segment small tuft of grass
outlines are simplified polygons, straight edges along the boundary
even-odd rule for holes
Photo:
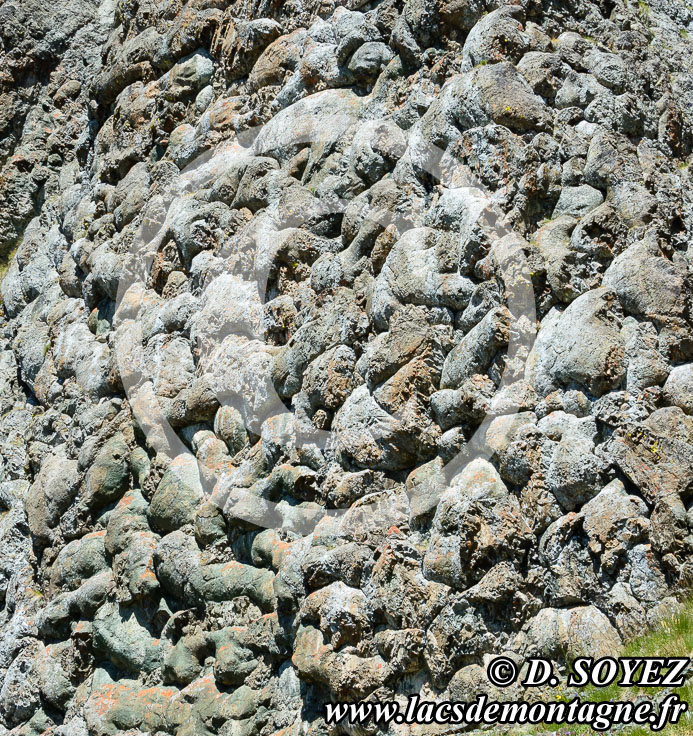
[[[613,656],[630,657],[693,657],[693,596],[682,603],[679,610],[670,617],[663,620],[651,631],[627,643],[619,654]],[[673,689],[650,687],[638,687],[622,688],[615,684],[600,688],[592,685],[573,691],[567,699],[565,693],[558,691],[555,700],[570,699],[577,694],[583,702],[631,701],[645,697],[654,698],[664,690],[670,690],[691,707],[693,703],[693,673],[689,671],[688,679],[682,688]],[[647,727],[619,727],[599,732],[585,725],[539,725],[533,729],[515,727],[511,734],[530,733],[536,736],[613,736],[652,736],[654,732]],[[693,714],[688,710],[677,724],[667,724],[661,733],[670,736],[693,736]],[[503,736],[508,731],[492,731],[487,736]]]
[[[693,597],[682,603],[680,610],[668,618],[663,620],[652,630],[626,644],[619,656],[626,657],[672,657],[693,656]],[[580,691],[581,700],[600,702],[634,700],[639,697],[654,697],[665,688],[647,687],[639,687],[623,688],[613,684],[606,687],[587,686]],[[693,732],[693,716],[688,710],[677,724],[668,724],[665,728],[666,736],[691,736]],[[683,687],[671,690],[683,701],[693,704],[693,683],[690,672],[689,677]],[[568,732],[573,736],[592,735],[598,733],[587,726],[562,726],[554,733],[558,735]],[[633,727],[618,732],[634,736],[652,736],[652,732],[649,728]],[[604,736],[608,736],[613,731],[601,732]]]
[[[649,4],[644,0],[638,0],[638,8],[639,14],[642,20],[646,23],[648,23],[650,19],[651,11]]]
[[[1,283],[9,268],[13,258],[17,251],[21,243],[21,239],[16,245],[5,252],[0,251],[0,281]]]
[[[11,263],[12,253],[7,259],[0,259],[0,281],[1,283],[9,269]]]

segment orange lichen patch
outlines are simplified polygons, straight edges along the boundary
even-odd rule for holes
[[[218,459],[211,457],[207,457],[204,461],[204,466],[216,474],[229,474],[235,467],[232,461],[227,458],[222,457]]]
[[[141,581],[146,580],[156,580],[156,576],[153,571],[153,561],[150,556],[148,563],[147,562],[148,567],[141,574],[139,578]]]
[[[214,676],[210,674],[196,680],[182,690],[181,694],[187,702],[192,702],[212,693],[217,694],[218,692],[215,681]]]
[[[157,697],[169,699],[174,697],[178,692],[176,689],[172,688],[151,687],[136,691],[136,699],[152,700]]]
[[[155,99],[160,94],[161,90],[161,85],[158,80],[154,80],[146,85],[144,89],[144,95],[149,99]],[[149,122],[144,118],[142,118],[142,122]]]
[[[243,564],[237,561],[231,561],[223,564],[221,567],[222,573],[229,573],[240,570],[244,567]]]
[[[279,540],[274,547],[274,552],[286,552],[291,548],[293,543],[288,542],[284,540]]]
[[[209,123],[212,130],[220,132],[231,129],[242,107],[242,98],[224,98],[215,103],[209,113]]]
[[[134,500],[134,495],[130,493],[121,498],[117,505],[118,509],[126,508],[132,504]]]
[[[95,715],[104,716],[119,705],[122,698],[130,696],[132,692],[128,686],[113,683],[105,685],[92,693],[90,700],[90,709]]]
[[[297,728],[293,725],[281,729],[275,732],[270,736],[296,736]]]

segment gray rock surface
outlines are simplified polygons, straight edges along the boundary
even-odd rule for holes
[[[212,1],[0,0],[0,734],[15,736],[335,736],[355,731],[324,724],[324,703],[344,699],[511,697],[490,684],[484,670],[494,656],[547,656],[562,665],[575,655],[611,655],[675,605],[674,594],[693,578],[693,205],[690,173],[693,153],[693,10],[682,2],[489,3],[484,0]]]

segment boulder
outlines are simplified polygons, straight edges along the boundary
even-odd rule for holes
[[[569,657],[588,656],[596,659],[613,655],[621,647],[621,639],[608,619],[600,610],[593,606],[586,606],[568,609],[558,609],[546,608],[529,621],[526,628],[528,639],[527,653],[536,656],[555,658],[563,656],[567,653]]]
[[[92,465],[87,472],[84,483],[83,498],[86,505],[90,508],[99,509],[119,499],[127,487],[130,477],[128,460],[129,449],[122,434],[118,433],[105,443],[97,455]]]
[[[579,385],[598,396],[618,386],[624,381],[626,371],[624,346],[620,335],[621,313],[615,292],[605,287],[584,293],[576,299],[562,312],[554,310],[544,320],[529,358],[529,379],[540,395],[544,395],[561,386]]]
[[[162,478],[152,498],[148,511],[148,517],[154,527],[164,532],[170,532],[194,522],[196,511],[203,498],[203,492],[200,482],[197,461],[190,455],[182,455],[175,458]]]
[[[434,516],[430,543],[424,559],[424,573],[431,579],[462,590],[477,581],[498,561],[507,560],[515,564],[520,564],[533,537],[522,515],[517,498],[509,493],[497,472],[488,462],[477,458],[467,465],[461,473],[452,480],[450,486],[444,493]]]

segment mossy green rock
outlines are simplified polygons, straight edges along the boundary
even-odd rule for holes
[[[157,489],[152,498],[149,510],[149,521],[156,529],[166,532],[174,531],[185,525],[194,523],[196,511],[203,498],[203,494],[196,462],[191,456],[179,456],[171,464],[161,480]]]
[[[92,509],[101,508],[119,499],[127,488],[129,479],[129,449],[122,433],[118,433],[107,442],[97,456],[85,479],[85,486],[84,499],[87,506]]]

